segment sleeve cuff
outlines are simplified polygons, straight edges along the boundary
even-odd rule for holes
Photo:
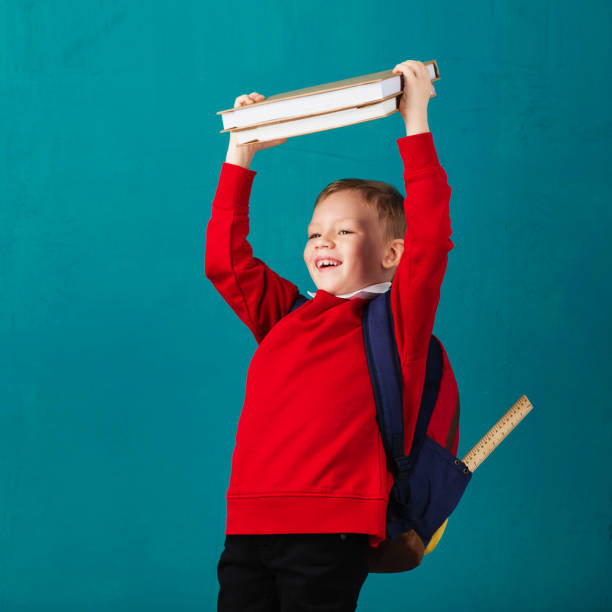
[[[213,205],[219,208],[248,211],[248,205],[253,182],[256,172],[252,170],[233,164],[223,161],[218,184],[215,196],[213,201]]]
[[[434,145],[432,132],[423,132],[423,133],[397,138],[397,143],[405,168],[411,171],[417,171],[425,167],[433,165],[439,165],[439,161],[437,155]]]

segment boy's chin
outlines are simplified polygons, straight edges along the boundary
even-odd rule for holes
[[[319,290],[323,290],[329,293],[335,293],[336,291],[335,286],[331,283],[322,283],[318,282],[320,283],[315,283],[316,289]]]
[[[334,282],[320,282],[316,284],[317,288],[325,291],[332,294],[336,295],[348,292],[344,290],[340,283]]]
[[[325,273],[319,275],[315,280],[313,277],[313,281],[318,291],[320,289],[332,294],[337,295],[351,292],[347,287],[357,284],[354,282],[347,282],[347,279],[340,275],[336,278],[331,278],[337,273],[333,272],[328,272],[329,276],[325,278]]]

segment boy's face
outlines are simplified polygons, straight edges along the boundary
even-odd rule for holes
[[[389,255],[384,241],[383,230],[374,207],[368,205],[357,190],[342,190],[329,195],[317,205],[308,228],[308,238],[304,252],[304,259],[310,274],[317,288],[336,295],[352,292],[371,284],[390,281],[401,254],[401,248]],[[332,259],[338,265],[327,267],[318,267],[318,261],[327,258]],[[403,244],[403,240],[394,241]]]

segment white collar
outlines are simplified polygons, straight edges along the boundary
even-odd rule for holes
[[[380,293],[383,293],[389,289],[392,282],[386,281],[384,282],[378,283],[367,286],[350,293],[342,294],[335,297],[345,298],[358,297],[368,298]],[[310,296],[314,298],[316,294],[310,291],[306,291]]]

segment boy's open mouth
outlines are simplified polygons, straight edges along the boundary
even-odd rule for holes
[[[330,257],[318,257],[314,259],[314,264],[317,270],[321,271],[325,270],[332,269],[339,267],[342,263],[342,262],[336,258]]]

